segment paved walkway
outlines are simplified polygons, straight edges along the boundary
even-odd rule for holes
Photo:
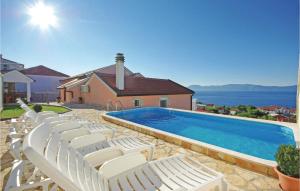
[[[252,172],[230,164],[208,157],[208,156],[191,151],[155,138],[129,129],[106,122],[102,120],[101,115],[104,112],[91,109],[74,109],[72,113],[94,122],[103,122],[109,124],[117,129],[116,137],[131,136],[137,136],[143,139],[156,144],[156,149],[154,155],[154,159],[163,157],[170,156],[177,153],[183,153],[209,167],[224,174],[226,179],[229,184],[229,190],[232,191],[281,191],[278,187],[278,182],[276,179]],[[0,188],[2,188],[3,181],[4,179],[4,184],[8,177],[7,174],[9,173],[12,159],[10,155],[7,150],[7,144],[6,139],[8,131],[8,125],[1,121],[1,139],[0,143],[1,153],[1,175]]]

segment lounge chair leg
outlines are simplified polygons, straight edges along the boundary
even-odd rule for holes
[[[115,129],[114,131],[113,129],[111,138],[114,138],[115,134]]]
[[[41,181],[42,190],[44,191],[48,191],[49,189],[50,184],[51,184],[54,182],[50,179],[48,178]],[[55,183],[53,187],[55,187],[56,184]],[[51,189],[52,191],[52,188]]]
[[[223,179],[221,181],[220,190],[223,191],[227,191],[228,190],[226,181]]]
[[[54,184],[50,190],[51,191],[57,191],[58,189],[58,185],[56,184]]]
[[[30,182],[35,180],[37,176],[41,176],[42,175],[38,168],[35,167],[33,172],[31,176],[28,178],[27,182]]]
[[[148,155],[147,160],[150,161],[154,158],[153,157],[154,149],[151,147],[148,151]]]

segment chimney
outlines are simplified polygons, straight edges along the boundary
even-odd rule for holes
[[[124,90],[124,63],[125,59],[123,54],[121,53],[117,53],[116,56],[116,87],[120,90]]]

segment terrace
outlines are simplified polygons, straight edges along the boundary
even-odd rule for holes
[[[278,183],[277,179],[247,170],[239,167],[210,157],[173,144],[171,144],[162,140],[124,127],[109,123],[109,125],[113,126],[117,129],[116,133],[116,137],[137,136],[144,140],[154,143],[156,147],[155,146],[154,160],[157,159],[168,156],[178,153],[183,153],[190,157],[215,170],[224,174],[229,186],[229,190],[235,191],[242,190],[270,190],[274,191],[279,190]],[[4,188],[10,171],[11,163],[13,159],[10,155],[8,151],[8,139],[7,139],[9,124],[5,122],[1,122],[1,140],[0,144],[1,152],[1,176],[0,187]],[[74,109],[71,113],[75,115],[80,116],[90,121],[92,121],[104,123],[108,123],[102,119],[101,115],[105,112],[93,109]]]

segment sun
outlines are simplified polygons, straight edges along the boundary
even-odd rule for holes
[[[38,1],[33,5],[28,8],[28,14],[30,17],[30,23],[35,26],[38,26],[41,30],[45,30],[51,27],[56,27],[57,25],[57,18],[55,14],[54,8],[52,6],[44,4],[44,2],[40,1]]]

